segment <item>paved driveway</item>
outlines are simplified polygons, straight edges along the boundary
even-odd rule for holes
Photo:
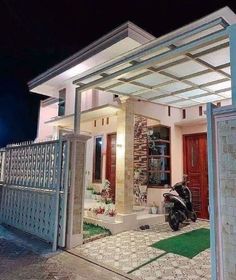
[[[4,228],[0,224],[0,280],[95,280],[99,279],[110,280],[128,280],[124,277],[85,260],[72,255],[66,252],[58,252],[54,254],[49,253],[51,248],[38,240],[33,240],[29,237]]]
[[[140,279],[151,280],[161,279],[166,280],[178,279],[179,280],[188,280],[211,279],[210,274],[210,251],[209,249],[202,252],[192,259],[170,253],[166,254],[162,251],[149,246],[160,240],[199,228],[209,228],[209,223],[202,221],[195,222],[182,228],[177,232],[172,232],[167,224],[160,225],[151,227],[150,229],[145,231],[137,230],[129,231],[118,234],[114,236],[111,236],[85,244],[72,250],[73,253],[85,256],[95,261],[112,269],[117,269],[134,276]]]

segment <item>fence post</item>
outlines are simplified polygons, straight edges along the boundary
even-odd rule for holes
[[[55,216],[54,233],[54,237],[52,250],[55,251],[57,250],[58,232],[59,211],[60,195],[61,174],[62,153],[62,142],[61,138],[60,138],[56,146],[56,149],[59,151],[57,152],[56,150],[56,154],[58,153],[58,158],[56,166],[57,172],[57,178],[55,181],[55,191],[56,189],[55,198],[56,203],[55,206]]]

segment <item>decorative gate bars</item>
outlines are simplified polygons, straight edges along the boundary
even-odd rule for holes
[[[5,149],[5,155],[4,178],[2,189],[2,196],[0,208],[0,218],[2,222],[37,236],[53,244],[53,250],[56,250],[57,246],[65,247],[67,197],[68,193],[69,145],[67,141],[58,140],[47,142],[16,146],[10,146]]]
[[[3,181],[4,175],[4,166],[5,160],[4,162],[5,156],[5,149],[0,149],[0,185]]]

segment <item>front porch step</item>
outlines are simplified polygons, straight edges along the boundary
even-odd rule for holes
[[[85,222],[94,224],[109,229],[110,231],[113,235],[127,230],[126,225],[121,221],[114,221],[116,222],[106,221],[86,216],[84,216],[84,220]],[[136,229],[140,227],[142,225],[152,225],[161,224],[165,222],[165,215],[163,214],[149,214],[145,213],[143,214],[137,215],[136,220],[132,229]]]
[[[143,214],[141,215],[137,215],[137,218],[138,226],[145,225],[150,225],[161,224],[165,222],[165,214]]]

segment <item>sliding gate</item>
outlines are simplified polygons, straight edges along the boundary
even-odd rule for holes
[[[2,181],[0,205],[0,222],[7,224],[36,236],[52,243],[54,251],[58,246],[65,247],[66,221],[67,200],[68,192],[68,163],[69,151],[68,142],[58,140],[47,142],[17,145],[8,147],[3,152],[1,149],[1,158],[5,160],[1,160],[2,171]]]

